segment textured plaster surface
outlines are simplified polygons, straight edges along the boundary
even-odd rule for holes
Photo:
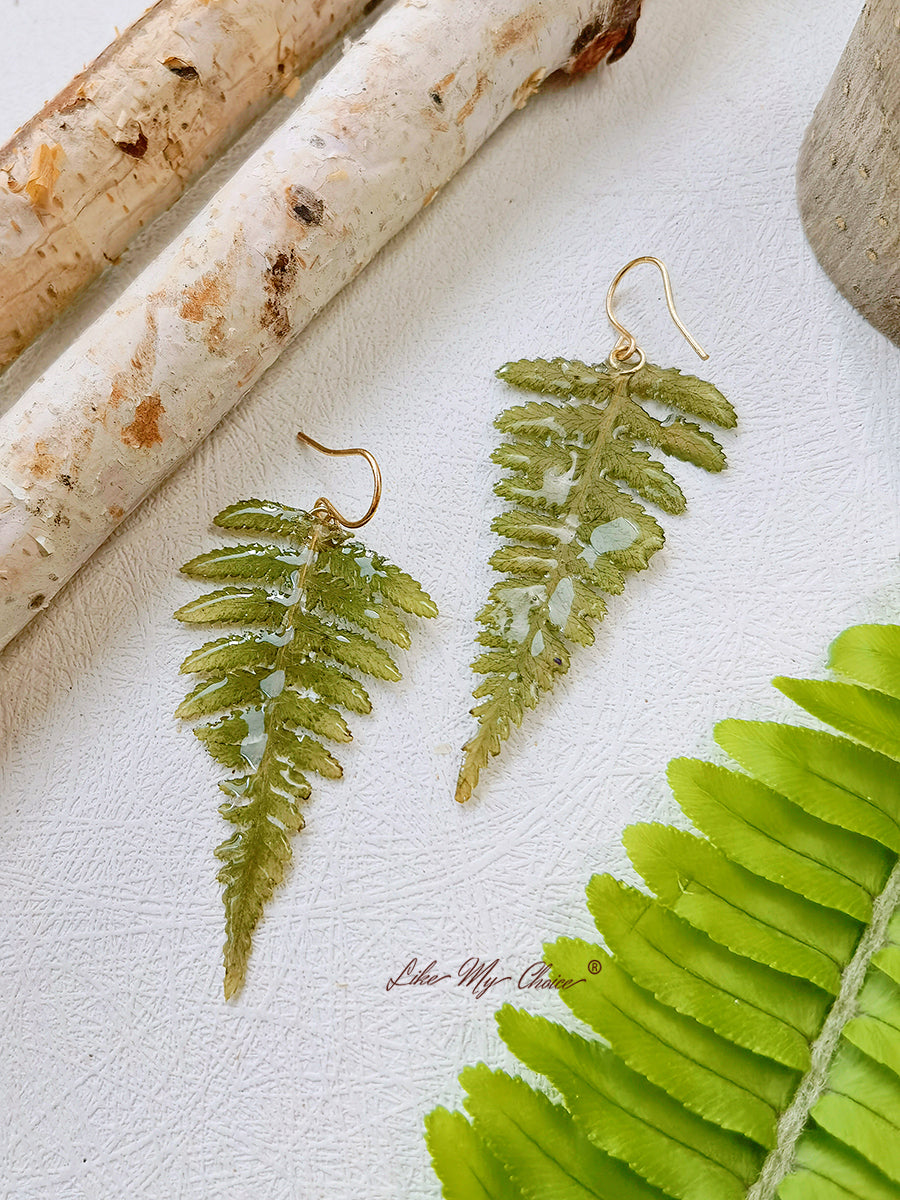
[[[457,986],[385,991],[386,981],[414,956],[453,972],[467,956],[496,958],[516,976],[555,934],[591,935],[582,890],[593,869],[627,870],[618,836],[630,820],[673,817],[663,769],[672,755],[714,753],[710,726],[722,716],[784,717],[791,706],[767,685],[774,673],[821,674],[828,640],[849,623],[900,616],[898,352],[841,300],[808,252],[794,205],[793,167],[803,130],[857,16],[854,4],[825,0],[816,10],[761,0],[712,7],[697,0],[648,2],[634,48],[612,71],[537,99],[509,122],[431,206],[317,319],[207,442],[117,533],[0,660],[0,1196],[13,1200],[105,1200],[112,1197],[207,1200],[423,1200],[436,1194],[421,1136],[421,1115],[436,1102],[457,1103],[456,1071],[470,1060],[508,1066],[491,1014],[507,998],[552,1015],[561,1003],[504,983],[481,1001]],[[170,715],[184,689],[176,665],[197,639],[169,615],[196,592],[176,566],[215,543],[208,517],[250,493],[306,504],[324,491],[348,508],[366,505],[365,467],[322,459],[294,442],[296,427],[332,444],[368,445],[382,460],[386,496],[366,540],[426,583],[443,615],[419,628],[400,684],[376,686],[372,716],[355,718],[342,781],[316,787],[290,875],[259,929],[245,993],[231,1006],[221,1001],[221,910],[211,851],[223,835],[214,764]],[[489,584],[492,418],[511,398],[491,372],[508,358],[562,353],[600,360],[612,345],[601,311],[606,284],[622,263],[647,252],[669,262],[683,319],[713,355],[701,368],[667,319],[655,276],[636,272],[620,289],[622,315],[655,361],[705,373],[735,401],[742,424],[724,439],[732,468],[719,478],[678,465],[690,510],[665,522],[668,545],[612,605],[595,647],[578,653],[571,677],[525,722],[466,809],[452,804],[458,747],[467,736],[473,618]],[[1,0],[0,139],[5,137],[141,10],[139,4]],[[195,210],[204,184],[0,381],[0,408],[8,403]]]

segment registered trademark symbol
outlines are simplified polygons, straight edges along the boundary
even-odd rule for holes
[[[588,966],[589,972],[593,975],[599,974],[602,969],[602,963],[598,960],[594,959],[589,962]]]

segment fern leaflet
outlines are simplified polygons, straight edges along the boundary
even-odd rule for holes
[[[299,804],[310,796],[309,772],[336,780],[343,771],[321,739],[345,744],[353,738],[339,708],[362,714],[371,711],[368,693],[352,672],[397,681],[401,673],[380,641],[407,648],[410,634],[398,611],[424,617],[437,616],[436,606],[416,581],[361,544],[332,519],[262,500],[247,500],[228,507],[214,518],[214,525],[236,533],[266,535],[277,542],[232,544],[195,557],[181,569],[193,578],[226,582],[227,586],[190,601],[174,615],[185,623],[251,627],[205,644],[186,658],[180,670],[203,676],[176,711],[182,719],[214,718],[193,730],[215,760],[238,774],[219,784],[229,799],[219,810],[234,827],[233,835],[217,849],[226,915],[224,995],[231,997],[243,984],[254,929],[291,856],[289,836],[304,827]]]
[[[638,497],[673,515],[684,511],[687,501],[671,474],[638,443],[715,473],[726,466],[723,450],[708,432],[680,417],[660,422],[639,401],[654,401],[730,429],[736,420],[731,404],[709,383],[647,364],[633,374],[561,359],[507,363],[497,374],[513,386],[558,398],[562,403],[534,400],[503,412],[495,424],[508,437],[491,456],[508,473],[493,490],[511,506],[494,520],[491,528],[508,542],[493,554],[490,565],[501,574],[477,618],[482,628],[476,639],[486,649],[472,665],[485,679],[475,688],[477,732],[466,745],[455,799],[466,802],[490,756],[498,753],[510,730],[570,666],[570,644],[591,645],[595,639],[591,624],[606,614],[604,595],[622,592],[626,572],[644,569],[664,541],[662,528],[640,503]]]
[[[833,646],[832,665],[855,683],[776,679],[789,698],[849,737],[778,723],[727,720],[716,727],[717,740],[746,773],[685,758],[670,763],[669,779],[679,805],[704,836],[655,823],[632,826],[624,835],[628,854],[652,895],[602,874],[588,883],[588,904],[606,947],[564,938],[544,948],[555,977],[583,980],[560,993],[573,1012],[601,1041],[506,1005],[497,1015],[501,1038],[524,1065],[545,1077],[562,1098],[558,1104],[520,1079],[480,1065],[461,1074],[469,1117],[437,1108],[426,1120],[426,1136],[446,1200],[773,1200],[899,1200],[900,1191],[900,626],[862,626],[846,631]],[[603,965],[598,975],[586,969],[591,959]]]

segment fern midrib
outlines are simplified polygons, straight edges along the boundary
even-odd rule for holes
[[[809,764],[805,768],[811,776],[830,787],[837,787],[848,795],[861,802],[879,818],[891,822],[900,833],[900,824],[876,803],[869,799],[866,795],[851,788],[845,784],[828,777],[817,770],[815,766]],[[897,853],[896,847],[888,847],[892,852]]]
[[[734,1178],[739,1183],[744,1184],[747,1180],[737,1170],[677,1135],[643,1113],[629,1107],[610,1091],[604,1092],[594,1087],[593,1083],[582,1074],[576,1075],[569,1072],[575,1080],[581,1079],[601,1097],[602,1101],[628,1118],[659,1134],[661,1138],[684,1150]],[[735,1137],[743,1137],[741,1133],[718,1126],[719,1131]],[[631,1168],[637,1172],[637,1164],[630,1159],[624,1159]],[[706,1119],[687,1110],[690,1116],[697,1116],[700,1121]]]
[[[539,1153],[549,1158],[559,1168],[560,1172],[581,1188],[586,1186],[579,1177],[573,1174],[565,1163],[555,1155],[550,1153],[548,1146],[543,1142],[536,1139],[528,1130],[515,1120],[512,1114],[506,1113],[507,1117],[527,1142],[531,1144]],[[518,1187],[518,1181],[513,1181]]]
[[[839,1095],[848,1100],[856,1106],[885,1124],[890,1126],[900,1133],[900,1125],[888,1115],[878,1109],[873,1107],[857,1096],[850,1095],[845,1091],[841,1091],[835,1087],[834,1094]]]
[[[682,894],[699,897],[705,895],[713,898],[735,913],[742,915],[765,931],[789,937],[805,948],[817,953],[840,969],[845,965],[829,951],[807,940],[796,932],[788,933],[771,919],[764,919],[744,908],[735,900],[696,879],[692,879],[688,882],[698,890],[692,890],[690,886],[686,888],[679,883]],[[809,979],[816,986],[822,986]],[[797,977],[806,979],[805,975]]]
[[[594,443],[580,478],[576,484],[577,490],[572,510],[576,515],[581,516],[581,506],[585,490],[583,484],[592,477],[596,464],[604,446],[616,428],[616,419],[628,402],[628,376],[620,374],[616,379],[613,392],[597,425]]]
[[[775,1114],[775,1110],[770,1101],[746,1085],[735,1080],[713,1066],[703,1062],[695,1056],[687,1052],[683,1046],[678,1046],[655,1030],[650,1028],[633,1013],[627,1011],[605,994],[604,1001],[617,1012],[663,1046],[686,1059],[702,1070],[710,1073],[736,1089],[765,1105]],[[615,1051],[626,1065],[631,1066],[622,1055]],[[687,1014],[680,1013],[688,1020],[696,1020]],[[717,1030],[711,1030],[715,1035]]]
[[[603,448],[617,426],[617,420],[622,410],[627,405],[628,376],[621,375],[615,381],[614,390],[598,423],[593,445],[587,457],[584,468],[573,484],[565,505],[566,513],[577,517],[580,527],[584,497],[590,493],[590,484],[602,454]],[[570,576],[557,558],[557,567],[546,576],[543,584],[548,602],[560,582]],[[527,644],[537,631],[536,626],[542,626],[548,619],[545,606],[536,606],[529,618],[529,628],[522,644]],[[560,633],[564,635],[565,630],[560,628]]]
[[[266,734],[266,741],[261,758],[253,774],[254,780],[258,779],[265,783],[270,767],[270,758],[273,742],[271,735],[283,697],[288,690],[286,666],[289,648],[293,646],[293,636],[277,648],[273,672],[285,671],[285,683],[278,695],[267,700],[262,706],[264,717],[264,730]],[[314,524],[307,549],[307,556],[296,583],[297,599],[285,612],[278,632],[280,636],[295,627],[295,613],[305,611],[305,602],[307,594],[307,575],[317,553],[318,529]],[[258,802],[263,803],[263,796],[257,796]]]
[[[889,922],[900,905],[900,860],[894,867],[883,890],[873,903],[873,916],[852,959],[843,974],[840,992],[826,1018],[818,1037],[811,1047],[811,1065],[798,1086],[793,1099],[778,1123],[776,1145],[767,1157],[758,1179],[749,1190],[746,1200],[774,1200],[778,1188],[792,1169],[796,1145],[807,1127],[811,1110],[824,1090],[846,1024],[856,1015],[858,998],[868,973],[873,956],[887,944]]]
[[[720,982],[712,984],[709,979],[692,969],[685,963],[673,957],[649,937],[647,932],[641,930],[641,935],[654,951],[671,964],[678,970],[682,971],[706,987],[714,987],[726,995],[732,997],[735,1003],[780,1023],[786,1028],[794,1031],[802,1037],[806,1037],[804,1031],[782,1016],[764,1008],[758,1003],[736,993],[729,987]],[[669,910],[676,919],[685,923],[694,932],[714,943],[716,942],[704,930],[697,930],[677,914]],[[645,921],[642,915],[631,927],[636,930]],[[690,1014],[675,1007],[686,1016]],[[727,951],[731,948],[724,946]]]
[[[865,890],[857,880],[843,870],[837,865],[832,865],[817,858],[805,850],[802,850],[793,845],[786,848],[812,866],[832,872],[840,878],[857,888]],[[725,805],[724,806],[729,815],[746,824],[749,829],[776,846],[782,845],[764,828],[755,824],[751,815]],[[741,861],[734,859],[729,851],[729,858],[740,865],[745,866]],[[778,884],[777,880],[769,879],[769,881]],[[705,793],[711,799],[715,799],[709,793]],[[806,810],[801,809],[807,816]],[[761,878],[770,878],[765,875]]]

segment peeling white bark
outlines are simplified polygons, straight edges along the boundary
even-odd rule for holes
[[[50,369],[0,422],[0,646],[6,643],[47,602],[121,521],[220,420],[320,308],[429,202],[510,112],[524,104],[542,78],[557,69],[582,70],[629,42],[640,0],[399,0],[218,194],[185,232]]]
[[[0,368],[8,364],[67,306],[75,294],[119,256],[138,230],[176,200],[191,177],[245,129],[297,74],[316,60],[335,37],[372,5],[365,0],[160,0],[0,149]]]

